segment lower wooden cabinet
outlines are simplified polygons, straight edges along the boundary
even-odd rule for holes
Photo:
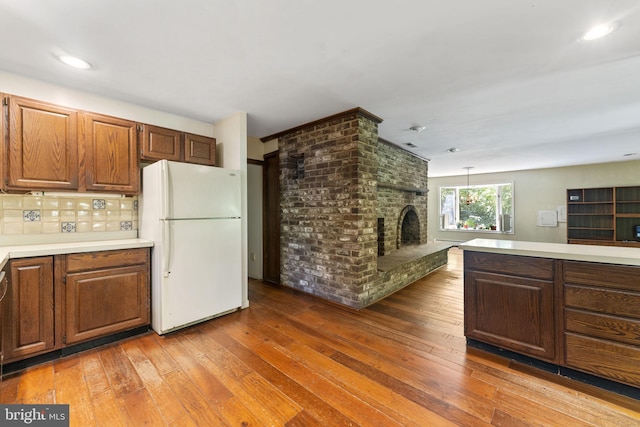
[[[640,386],[640,371],[638,367],[640,356],[640,273],[640,267],[564,261],[563,275],[565,331],[564,336],[566,366],[637,387]]]
[[[3,349],[6,362],[25,358],[51,350],[55,348],[54,331],[54,305],[53,256],[19,259],[10,261],[8,290],[3,302]]]
[[[640,280],[640,267],[590,262],[464,251],[465,335],[470,338],[565,367],[640,388]]]
[[[557,362],[556,340],[554,314],[554,264],[552,260],[526,257],[498,256],[473,253],[465,253],[465,333],[468,337],[552,362]],[[513,274],[522,268],[536,277],[529,277]],[[514,269],[510,274],[506,269]]]
[[[67,255],[66,282],[64,287],[65,325],[64,341],[68,345],[148,324],[150,319],[148,257],[148,250],[141,249],[126,251],[120,251]]]
[[[109,251],[9,260],[10,281],[8,291],[3,303],[3,347],[6,362],[13,362],[78,343],[132,329],[149,324],[150,315],[149,248]]]

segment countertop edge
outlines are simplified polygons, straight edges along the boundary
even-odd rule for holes
[[[582,261],[624,265],[640,266],[640,248],[569,244],[502,240],[484,239],[475,239],[459,245],[460,249],[470,251],[538,257],[577,261]]]
[[[0,269],[2,269],[10,259],[44,256],[48,256],[64,254],[89,252],[110,250],[127,249],[150,247],[154,245],[153,241],[137,238],[127,239],[95,241],[72,242],[29,245],[24,245],[0,247]]]

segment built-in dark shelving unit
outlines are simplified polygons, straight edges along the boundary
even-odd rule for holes
[[[640,247],[640,238],[635,235],[635,226],[640,224],[640,186],[631,186],[627,187],[615,187],[567,189],[567,235],[568,243],[624,246]]]

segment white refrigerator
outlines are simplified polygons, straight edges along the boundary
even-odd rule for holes
[[[142,194],[139,198],[139,237],[154,241],[151,270],[151,327],[160,335],[239,309],[242,297],[241,238],[241,176],[239,171],[207,166],[162,160],[142,168]]]

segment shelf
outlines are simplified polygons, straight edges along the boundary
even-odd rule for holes
[[[640,185],[631,187],[619,187],[572,189],[567,189],[567,238],[570,243],[579,243],[624,246],[639,246],[635,232],[635,227],[640,224]]]

